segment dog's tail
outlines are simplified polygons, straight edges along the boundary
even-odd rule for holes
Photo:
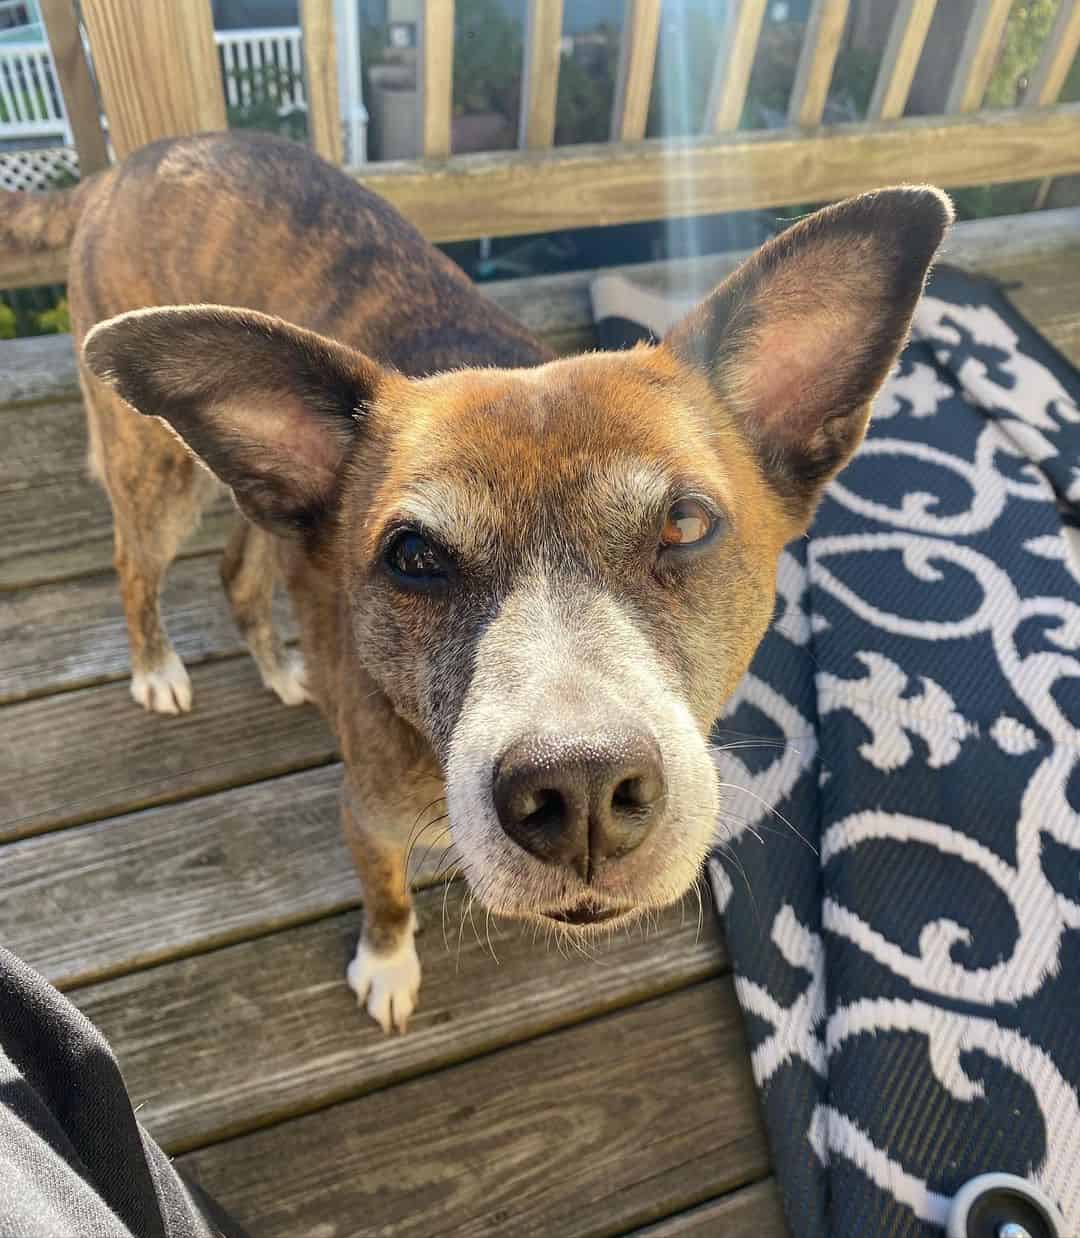
[[[22,280],[27,272],[38,265],[34,260],[49,252],[62,252],[70,244],[89,189],[97,178],[91,177],[72,188],[41,194],[17,191],[0,193],[0,288],[7,286],[5,277]]]

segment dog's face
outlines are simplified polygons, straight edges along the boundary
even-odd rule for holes
[[[785,543],[805,529],[821,489],[862,440],[871,400],[896,359],[929,264],[950,218],[948,203],[932,190],[899,190],[866,196],[813,216],[767,246],[717,290],[658,347],[580,357],[525,370],[463,370],[410,381],[341,346],[259,314],[205,307],[136,312],[97,327],[86,342],[86,362],[140,411],[161,415],[228,485],[252,520],[300,541],[333,578],[355,655],[405,718],[425,737],[444,768],[452,834],[473,889],[491,909],[586,929],[673,901],[689,889],[709,848],[718,804],[714,768],[705,743],[709,727],[751,660],[772,613],[777,556]]]

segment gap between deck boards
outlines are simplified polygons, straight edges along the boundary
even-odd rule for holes
[[[422,929],[418,944],[425,973],[420,1004],[406,1037],[389,1039],[357,1007],[343,974],[359,933],[360,917],[354,913],[329,915],[315,922],[71,991],[70,997],[108,1037],[118,1055],[139,1116],[170,1154],[204,1146],[367,1094],[421,1074],[482,1055],[727,972],[730,968],[721,930],[711,909],[699,926],[695,906],[670,908],[650,930],[632,930],[596,944],[594,958],[566,956],[536,940],[528,926],[469,918],[467,890],[458,884],[425,889],[416,898]]]
[[[425,1076],[181,1157],[178,1163],[262,1238],[314,1231],[323,1219],[330,1234],[377,1232],[389,1238],[426,1238],[433,1233],[466,1236],[504,1232],[519,1238],[619,1234],[759,1180],[768,1172],[769,1159],[732,982],[725,978],[705,981],[442,1070],[436,1090]],[[349,1218],[363,1218],[363,1229],[349,1226]]]

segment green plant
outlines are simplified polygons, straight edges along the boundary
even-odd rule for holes
[[[40,334],[65,333],[71,333],[71,321],[66,297],[61,297],[55,307],[39,312],[36,317],[36,321]]]
[[[455,6],[455,33],[453,79],[453,107],[456,115],[496,112],[504,116],[516,127],[519,115],[523,48],[520,24],[509,17],[498,0],[463,0]]]
[[[299,77],[291,68],[274,65],[265,65],[255,69],[240,70],[230,74],[244,102],[227,107],[228,128],[252,129],[279,134],[297,141],[305,141],[308,132],[307,115],[303,109],[282,105],[281,100],[290,97]]]
[[[63,286],[54,285],[42,287],[19,289],[0,292],[0,338],[20,338],[71,330]]]
[[[608,26],[600,25],[594,33],[602,36],[588,65],[581,63],[572,55],[561,56],[556,108],[555,141],[558,145],[606,141],[609,137],[619,45],[618,33]]]
[[[64,189],[72,187],[79,183],[79,177],[67,168],[62,166],[54,169],[49,178],[49,185],[51,189]]]
[[[985,105],[993,107],[1011,107],[1017,104],[1027,78],[1037,63],[1059,7],[1059,0],[1014,0],[1009,16],[1001,50],[986,92]]]

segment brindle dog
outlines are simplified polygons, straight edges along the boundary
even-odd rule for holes
[[[384,202],[301,147],[266,137],[210,135],[150,145],[64,200],[18,203],[2,226],[9,244],[29,245],[72,224],[70,302],[91,429],[92,462],[114,506],[117,567],[130,636],[135,700],[169,714],[191,708],[191,684],[162,627],[158,601],[163,574],[219,481],[230,488],[242,515],[221,572],[234,615],[267,685],[290,704],[311,696],[334,726],[345,762],[343,824],[361,878],[367,920],[348,981],[384,1029],[405,1029],[421,980],[405,869],[408,838],[423,809],[445,793],[455,851],[475,895],[486,908],[585,935],[678,899],[692,886],[712,840],[719,796],[706,736],[771,621],[779,551],[806,529],[822,489],[862,441],[872,399],[898,356],[930,263],[952,218],[948,199],[932,188],[885,189],[813,214],[767,244],[656,346],[556,360]],[[287,659],[271,622],[271,592],[279,570],[287,583],[302,633],[303,664]]]

